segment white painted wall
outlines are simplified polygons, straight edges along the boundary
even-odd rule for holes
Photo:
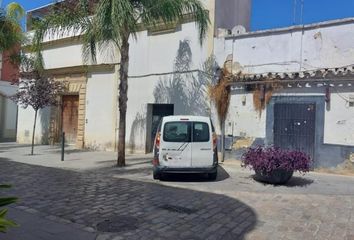
[[[235,37],[215,39],[214,52],[220,65],[222,65],[226,58],[230,53],[233,57],[233,61],[241,65],[242,72],[250,74],[256,73],[277,72],[292,72],[325,68],[343,67],[354,64],[354,25],[354,19],[347,19],[328,24],[327,23],[315,25],[305,26],[304,29],[297,27],[279,30],[273,30],[249,33]],[[354,89],[348,87],[332,89],[331,102],[331,109],[325,112],[325,116],[324,143],[354,146],[354,108],[349,108],[347,102],[341,98],[349,99],[349,95],[354,94]],[[252,94],[245,94],[241,92],[233,95],[231,99],[231,103],[228,121],[237,123],[234,126],[235,135],[246,132],[246,136],[253,137],[265,137],[265,119],[266,111],[263,111],[261,119],[258,118],[258,113],[254,110],[252,100]],[[320,88],[314,91],[293,88],[284,90],[284,94],[324,95],[326,89]],[[243,96],[246,96],[246,106],[241,105]]]
[[[62,44],[58,47],[59,46],[51,46],[45,47],[42,52],[44,61],[45,68],[48,69],[64,68],[66,67],[81,66],[87,64],[92,64],[92,61],[85,62],[82,53],[82,44],[75,40],[68,43]],[[103,51],[97,54],[97,64],[110,64],[120,62],[118,61],[119,53],[115,48],[111,46],[107,46]]]
[[[17,112],[17,105],[11,100],[7,98],[5,98],[14,94],[15,94],[17,87],[10,84],[9,82],[5,81],[0,81],[0,91],[5,97],[0,96],[1,100],[0,107],[0,113],[2,116],[0,118],[3,122],[0,123],[0,127],[1,127],[0,131],[3,132],[2,137],[7,139],[12,138],[16,138]]]
[[[17,142],[23,144],[30,144],[32,140],[33,127],[35,114],[34,110],[30,106],[25,109],[21,107],[18,108],[18,115]],[[38,113],[35,133],[35,144],[48,144],[49,125],[50,115],[50,108],[46,108],[38,111]]]
[[[330,102],[331,106],[330,110],[325,112],[324,142],[330,144],[337,144],[341,145],[354,146],[354,107],[349,107],[349,103],[345,100],[348,100],[350,95],[354,96],[354,90],[352,87],[350,92],[344,91],[346,92],[337,93],[332,87],[331,102]]]
[[[253,99],[253,93],[248,93],[242,90],[238,90],[239,93],[231,95],[231,98],[229,112],[225,127],[226,135],[240,136],[250,138],[265,138],[266,122],[266,111],[263,111],[260,113],[254,110]],[[246,104],[242,105],[243,100]],[[231,128],[233,124],[233,129]]]
[[[289,72],[322,68],[331,68],[352,65],[354,61],[354,43],[352,40],[354,37],[354,19],[350,20],[344,20],[331,24],[321,24],[305,26],[303,31],[301,27],[296,27],[285,29],[280,29],[248,33],[235,37],[215,39],[215,54],[221,64],[228,54],[233,54],[233,61],[240,63],[243,68],[243,73]]]
[[[89,148],[96,149],[113,150],[116,143],[116,115],[117,111],[116,107],[117,77],[114,72],[112,73],[91,73],[88,78],[87,84],[86,101],[86,113],[85,136],[85,146]]]
[[[206,39],[203,46],[200,45],[196,28],[195,23],[188,23],[182,25],[180,29],[173,33],[150,36],[147,31],[140,32],[137,36],[137,41],[131,40],[130,53],[129,80],[127,120],[126,142],[131,151],[139,152],[144,151],[146,139],[146,124],[147,104],[160,103],[169,103],[174,104],[174,114],[178,115],[187,114],[194,115],[198,114],[207,115],[209,111],[206,106],[210,102],[204,102],[203,106],[195,106],[197,102],[192,100],[204,97],[205,89],[195,89],[195,84],[201,80],[196,72],[188,74],[182,74],[181,77],[183,83],[178,86],[189,85],[182,90],[171,84],[176,75],[170,73],[177,70],[175,61],[182,42],[187,43],[191,53],[188,59],[190,62],[188,70],[195,70],[202,69],[202,64],[206,61],[209,56],[208,44],[213,38]],[[168,95],[169,100],[159,100],[159,95]],[[165,88],[157,92],[158,85],[163,85]],[[143,76],[150,74],[163,74],[160,76]],[[184,95],[183,100],[177,97]]]

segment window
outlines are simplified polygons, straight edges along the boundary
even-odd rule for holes
[[[210,138],[209,124],[202,122],[169,122],[164,125],[163,138],[164,142],[192,142],[190,141],[197,142],[209,142]],[[191,140],[191,132],[193,132],[193,137]],[[193,125],[193,131],[191,131],[192,123]]]
[[[164,142],[190,142],[191,140],[191,123],[189,122],[169,122],[164,125],[163,138]]]
[[[199,122],[194,122],[193,127],[193,142],[208,142],[210,139],[209,126],[207,123]]]

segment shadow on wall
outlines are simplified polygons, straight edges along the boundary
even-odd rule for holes
[[[154,101],[157,104],[174,104],[174,115],[195,115],[210,116],[210,101],[208,95],[208,86],[216,82],[215,73],[218,68],[215,57],[213,55],[205,61],[200,68],[201,71],[192,73],[191,69],[192,61],[192,51],[188,40],[180,41],[173,67],[175,73],[171,75],[160,78],[153,91]],[[129,142],[129,146],[131,154],[138,149],[144,149],[143,145],[146,141],[146,126],[147,122],[146,109],[142,111],[137,112],[131,127]]]
[[[146,128],[146,109],[143,110],[143,111],[136,113],[136,115],[131,127],[129,142],[129,145],[130,153],[134,153],[137,148],[139,148],[143,149],[143,146],[136,146],[136,144],[137,142],[144,143],[143,137],[147,134],[145,134]],[[140,138],[140,141],[137,140],[137,138]]]
[[[50,107],[46,107],[46,108],[40,110],[39,112],[39,116],[41,129],[38,129],[39,132],[41,132],[41,136],[40,143],[44,145],[48,145],[49,143],[50,122],[50,117],[51,109]]]
[[[210,57],[201,67],[202,70],[197,73],[191,73],[192,55],[192,51],[190,47],[190,43],[187,39],[183,41],[180,41],[179,47],[174,65],[174,74],[160,79],[154,89],[154,95],[155,103],[163,103],[174,104],[175,108],[175,115],[202,115],[206,116],[210,115],[210,101],[208,97],[208,86],[215,81],[215,72],[217,68],[215,57]]]

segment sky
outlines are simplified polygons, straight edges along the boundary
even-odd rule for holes
[[[252,31],[276,28],[281,27],[285,27],[293,25],[313,23],[323,21],[350,17],[354,17],[354,0],[252,0],[251,29]],[[53,2],[53,0],[16,0],[27,10],[33,9],[47,4]],[[4,5],[15,0],[2,0]]]
[[[251,25],[251,30],[259,30],[290,26],[292,25],[307,24],[330,20],[350,17],[354,17],[354,0],[253,0],[252,4]]]

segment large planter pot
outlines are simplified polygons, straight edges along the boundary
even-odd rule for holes
[[[293,171],[289,171],[282,169],[277,169],[267,174],[265,172],[261,171],[255,171],[255,180],[272,184],[283,184],[287,183],[292,176],[293,175]]]

